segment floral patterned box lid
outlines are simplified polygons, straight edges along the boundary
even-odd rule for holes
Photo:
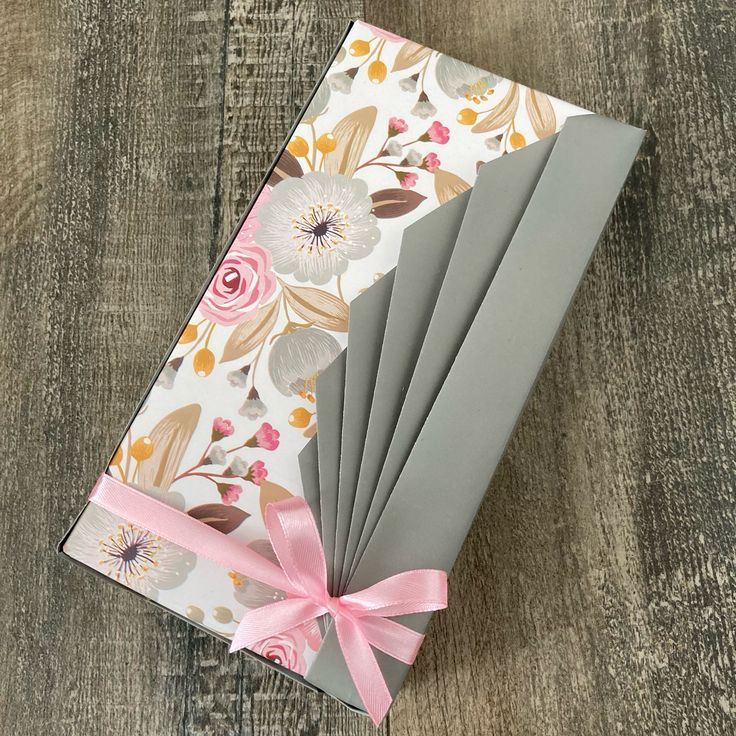
[[[473,185],[478,165],[557,132],[567,118],[586,111],[367,24],[354,21],[229,244],[108,465],[106,472],[238,539],[273,559],[262,520],[266,503],[302,493],[298,454],[316,430],[315,378],[345,348],[350,301],[396,265],[404,228]],[[243,611],[282,598],[281,592],[220,567],[88,503],[62,544],[63,553],[220,637],[231,638]],[[314,622],[258,644],[255,653],[297,676],[305,674],[320,647],[321,632]]]

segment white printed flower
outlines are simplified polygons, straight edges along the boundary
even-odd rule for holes
[[[320,329],[311,327],[297,329],[279,337],[274,344],[270,354],[268,366],[270,376],[276,388],[284,395],[307,393],[314,393],[317,376],[340,354],[340,345],[332,335]]]
[[[243,477],[247,474],[249,466],[246,461],[239,457],[234,457],[229,466],[222,475],[229,477]]]
[[[419,96],[417,101],[411,111],[412,114],[422,119],[426,119],[433,116],[437,113],[437,108],[433,105],[424,91],[422,91]]]
[[[249,391],[245,401],[239,410],[239,414],[251,420],[255,420],[261,418],[267,414],[267,406],[260,398],[258,391],[253,386]]]
[[[410,149],[406,157],[407,163],[412,166],[417,166],[422,162],[423,158],[422,154],[415,149]]]
[[[224,448],[219,445],[214,445],[205,459],[205,464],[224,465],[227,458],[227,454]]]
[[[435,68],[435,72],[438,84],[448,97],[455,99],[464,98],[469,100],[486,96],[492,88],[496,86],[501,78],[493,74],[443,54],[440,55]]]
[[[348,94],[351,92],[353,81],[357,73],[358,69],[357,67],[341,72],[335,73],[327,77],[327,83],[332,91]]]
[[[172,589],[182,584],[196,563],[196,555],[148,531],[125,521],[94,504],[90,504],[83,513],[64,547],[66,553],[105,575],[153,600],[157,599],[159,591]]]
[[[239,369],[229,371],[226,377],[231,386],[238,388],[243,388],[247,385],[247,381],[250,370],[250,364],[246,364]]]
[[[176,379],[178,371],[183,361],[183,357],[177,357],[168,362],[163,368],[156,381],[155,385],[166,389],[172,389]]]
[[[498,134],[498,136],[492,137],[485,139],[485,144],[488,149],[494,152],[500,151],[501,143],[503,136]]]
[[[299,178],[295,177],[284,180],[274,187],[270,200],[264,204],[259,214],[261,226],[257,235],[258,243],[271,252],[275,271],[284,274],[294,274],[296,280],[324,284],[332,277],[345,272],[350,261],[363,258],[370,254],[380,237],[375,216],[371,214],[373,203],[368,193],[367,183],[360,179],[351,179],[341,175],[331,176],[322,172],[310,172]]]
[[[402,78],[399,82],[399,86],[402,91],[407,92],[416,92],[419,74],[417,73],[409,77]]]
[[[386,146],[386,150],[389,155],[394,156],[399,156],[402,154],[403,148],[402,144],[398,141],[394,139],[390,140]]]

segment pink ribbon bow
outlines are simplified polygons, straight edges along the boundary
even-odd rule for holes
[[[375,724],[381,723],[393,700],[371,647],[408,664],[413,663],[424,636],[387,617],[439,610],[447,607],[447,584],[445,571],[425,569],[403,572],[385,579],[359,592],[332,598],[328,591],[324,551],[314,519],[306,502],[296,497],[267,505],[265,515],[265,525],[280,568],[239,541],[107,475],[102,475],[89,497],[92,502],[127,520],[224,567],[284,591],[288,598],[246,612],[236,631],[229,651],[252,647],[257,643],[326,614],[333,618],[337,636],[347,667],[366,710]]]

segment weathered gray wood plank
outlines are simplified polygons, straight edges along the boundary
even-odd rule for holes
[[[734,221],[733,217],[734,101],[734,10],[716,2],[612,0],[605,4],[441,2],[224,0],[167,3],[11,0],[3,5],[0,29],[0,209],[0,389],[6,399],[0,405],[0,628],[0,724],[7,733],[353,734],[374,732],[367,722],[242,657],[230,657],[222,644],[54,556],[53,548],[79,505],[229,232],[277,148],[348,18],[365,14],[368,20],[600,112],[646,126],[651,133],[593,266],[456,567],[451,586],[452,608],[436,617],[419,660],[385,727],[397,734],[732,733],[736,726],[734,614],[736,579],[735,428]]]

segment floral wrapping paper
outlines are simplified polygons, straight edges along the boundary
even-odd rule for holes
[[[472,185],[479,165],[556,132],[570,115],[584,114],[583,110],[364,23],[355,22],[214,275],[108,467],[106,472],[219,529],[273,559],[262,518],[266,503],[302,493],[297,455],[316,430],[315,379],[346,345],[350,301],[396,264],[404,228]],[[87,505],[64,543],[64,553],[216,634],[231,638],[243,611],[284,597],[279,591],[222,568],[93,505]],[[253,651],[303,676],[321,643],[320,632],[315,622],[261,643]],[[491,208],[487,227],[494,227]]]

